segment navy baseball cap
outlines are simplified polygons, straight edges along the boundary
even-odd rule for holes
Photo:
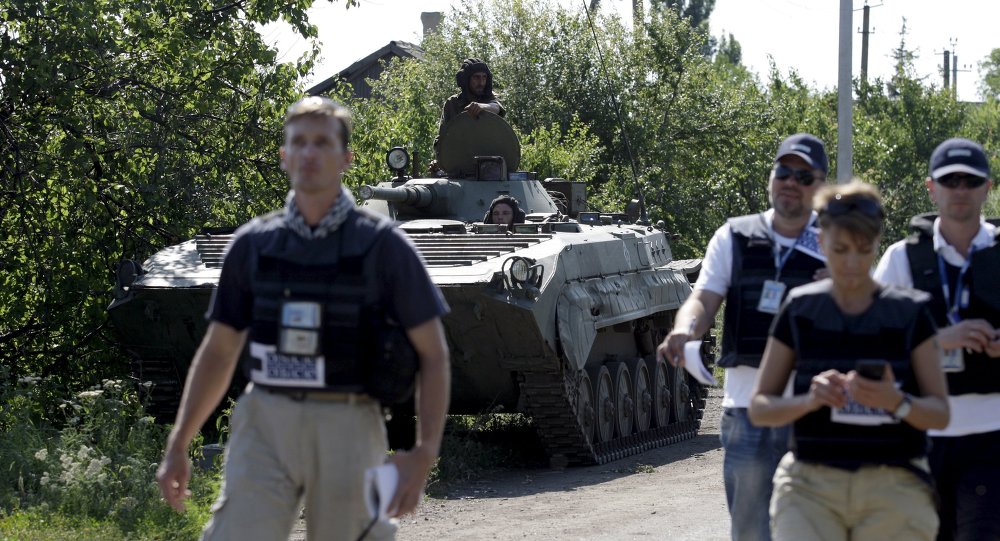
[[[781,158],[788,155],[795,155],[800,157],[806,161],[812,168],[820,170],[827,174],[828,170],[828,160],[824,145],[817,137],[807,133],[799,133],[788,137],[782,141],[775,158],[775,163]]]
[[[951,138],[940,144],[932,153],[929,170],[931,178],[936,180],[943,176],[953,173],[965,173],[985,178],[990,178],[989,163],[983,147],[979,144],[968,139],[960,138]]]

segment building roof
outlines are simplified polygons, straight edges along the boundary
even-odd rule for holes
[[[358,85],[359,82],[363,83],[365,78],[378,75],[383,71],[379,62],[383,60],[387,63],[394,58],[411,58],[422,59],[424,54],[423,49],[417,45],[407,42],[394,40],[384,46],[352,64],[343,70],[308,89],[307,94],[316,95],[326,93],[336,85],[338,81],[344,81],[352,85],[357,95],[361,87],[368,88],[366,84]]]

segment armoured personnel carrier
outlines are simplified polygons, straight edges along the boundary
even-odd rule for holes
[[[537,180],[529,173],[517,172],[521,152],[515,133],[501,117],[482,112],[477,119],[462,113],[447,126],[440,143],[439,165],[448,175],[436,178],[398,178],[357,191],[365,206],[396,219],[422,253],[434,282],[440,287],[453,311],[443,319],[452,359],[452,413],[476,413],[491,409],[528,412],[553,462],[599,463],[696,435],[707,391],[684,371],[655,360],[655,348],[680,305],[692,293],[689,281],[700,268],[700,260],[674,261],[666,232],[618,214],[587,211],[584,184],[556,179]],[[504,195],[515,197],[526,214],[524,223],[510,225],[483,223],[492,199]],[[395,148],[386,160],[398,170],[405,169],[405,157]]]
[[[683,371],[655,360],[655,348],[680,305],[691,293],[690,281],[700,268],[700,260],[674,261],[667,233],[621,214],[587,211],[584,184],[556,179],[537,180],[529,173],[519,171],[520,145],[511,127],[501,117],[485,112],[474,119],[463,113],[450,123],[441,139],[439,163],[447,175],[429,178],[406,178],[408,155],[397,146],[386,157],[397,178],[355,191],[364,206],[397,220],[425,258],[432,279],[440,287],[452,311],[443,319],[452,359],[452,413],[519,412],[529,413],[553,464],[602,463],[696,435],[708,391]],[[124,345],[134,354],[139,378],[156,382],[152,397],[162,416],[172,415],[189,362],[205,329],[203,315],[219,274],[222,253],[230,235],[225,231],[208,231],[192,240],[159,252],[141,265],[123,262],[110,313]],[[508,225],[483,222],[491,201],[502,194],[515,197],[526,214],[524,222]]]

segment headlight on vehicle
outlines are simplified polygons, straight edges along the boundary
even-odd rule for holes
[[[528,274],[530,266],[529,262],[523,258],[514,258],[510,267],[510,273],[512,281],[516,284],[523,284],[528,278]]]
[[[519,289],[524,290],[538,289],[541,285],[543,272],[543,268],[541,264],[536,264],[533,260],[522,257],[515,256],[507,259],[502,266],[502,271],[504,282],[509,290]]]

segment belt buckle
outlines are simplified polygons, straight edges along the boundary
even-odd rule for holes
[[[308,395],[308,391],[291,391],[283,394],[292,400],[298,402],[304,402]]]

